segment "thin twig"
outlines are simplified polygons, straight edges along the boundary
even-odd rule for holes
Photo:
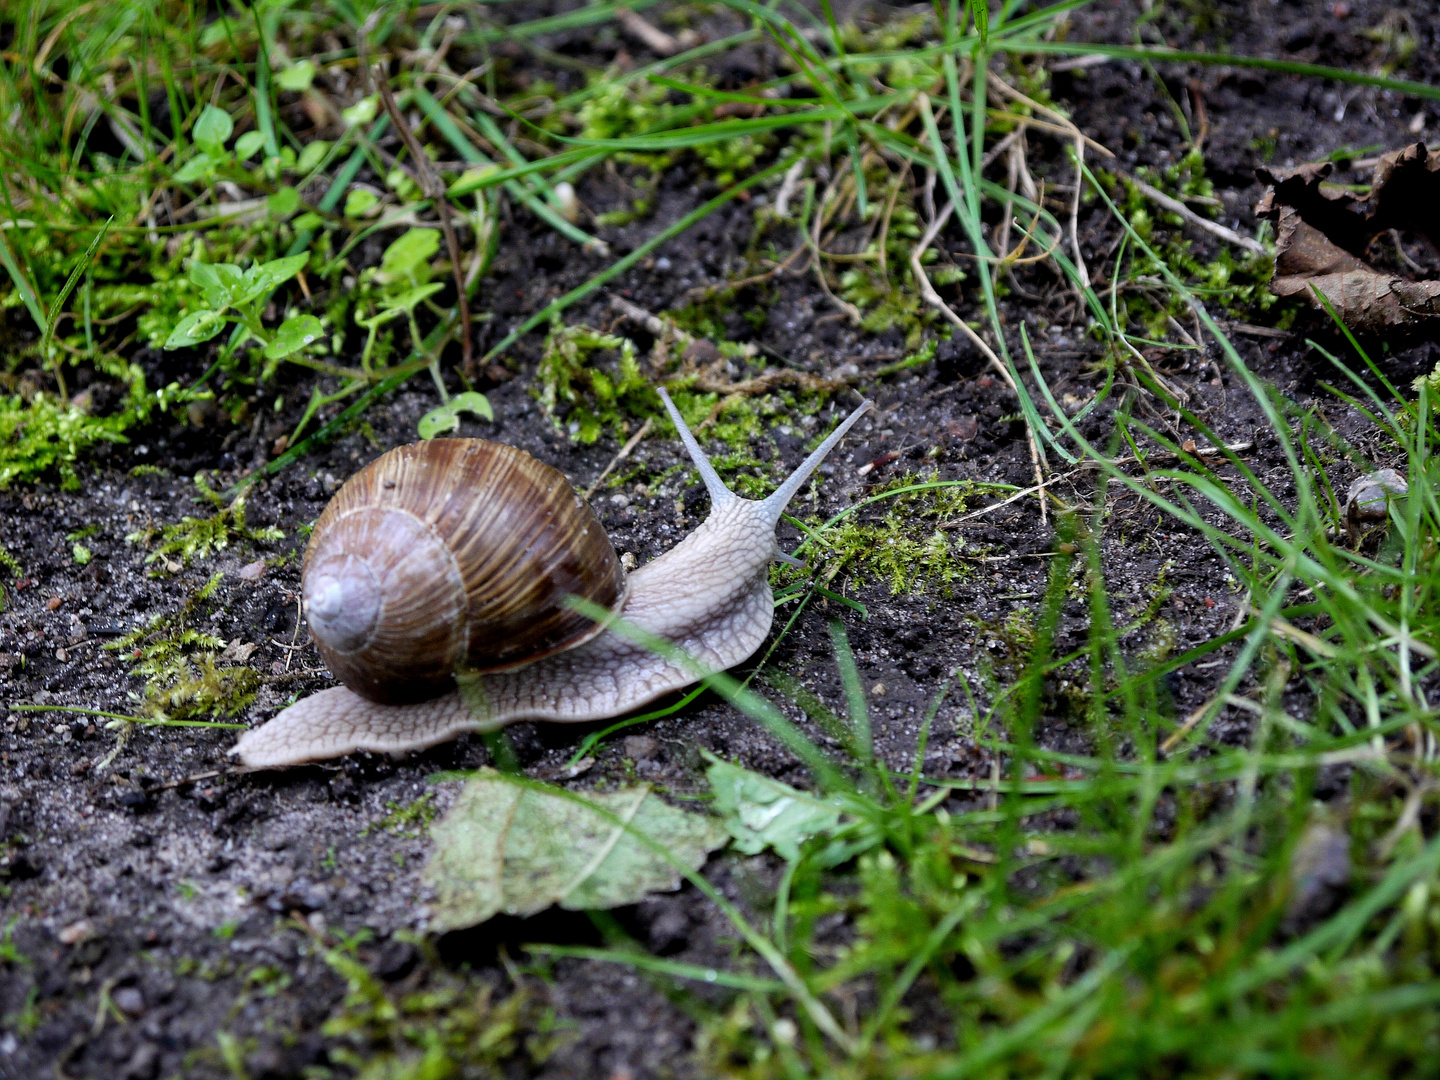
[[[1191,712],[1183,724],[1168,736],[1160,746],[1160,752],[1168,754],[1195,727],[1215,703],[1217,699],[1211,698]]]
[[[652,429],[653,425],[653,418],[647,418],[644,423],[629,439],[612,459],[602,472],[583,494],[583,498],[588,501],[599,486],[610,474],[618,464],[627,458]]]
[[[1163,209],[1180,216],[1188,223],[1226,241],[1254,254],[1263,255],[1267,253],[1265,247],[1256,240],[1241,235],[1215,221],[1202,217],[1177,200],[1139,179],[1117,171],[1112,170],[1116,176],[1128,181],[1139,191]]]
[[[413,166],[409,171],[426,197],[432,200],[437,209],[451,264],[461,322],[462,369],[468,379],[474,377],[472,327],[459,242],[452,224],[447,190],[443,180],[406,122],[389,88],[388,77],[375,77],[369,62],[367,35],[383,8],[369,18],[360,31],[358,44],[363,76],[378,92],[392,125],[400,136],[410,154]]]
[[[835,189],[833,182],[815,211],[810,230],[804,235],[813,256],[813,265],[823,292],[840,311],[846,315],[853,325],[858,326],[862,323],[862,315],[856,306],[836,296],[830,288],[821,257],[822,251],[820,234],[823,227],[825,216],[824,211]]]
[[[1014,88],[993,72],[990,72],[990,83],[1005,96],[1026,105],[1041,114],[1048,117],[1074,139],[1080,139],[1107,158],[1116,156],[1108,148],[1083,134],[1072,120],[1055,110],[1036,101]],[[1024,121],[1030,118],[1014,117],[1016,121]]]
[[[673,36],[660,29],[629,8],[619,6],[614,13],[615,19],[626,33],[637,39],[653,52],[663,57],[669,57],[680,51],[680,45]]]

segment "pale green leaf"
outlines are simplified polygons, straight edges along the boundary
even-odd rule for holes
[[[207,341],[217,335],[224,326],[224,318],[219,312],[208,310],[201,310],[185,316],[174,328],[164,344],[164,349],[173,349],[191,346]]]
[[[494,417],[492,407],[484,395],[475,391],[468,391],[453,397],[449,405],[457,412],[468,412],[486,421],[493,421]]]
[[[709,817],[668,806],[645,785],[608,792],[571,793],[512,780],[494,770],[484,769],[469,780],[449,812],[430,829],[435,848],[425,872],[437,891],[431,928],[444,931],[474,925],[499,914],[529,916],[555,904],[571,910],[602,909],[634,903],[652,892],[674,890],[681,882],[681,866],[692,869],[702,865],[708,853],[726,843],[725,829]],[[664,852],[637,838],[638,832]]]
[[[332,144],[325,140],[317,140],[307,143],[297,159],[296,166],[297,170],[302,173],[308,173],[318,167],[329,152]]]
[[[425,414],[417,424],[418,434],[422,440],[428,440],[446,432],[459,429],[461,412],[468,412],[486,421],[493,421],[493,411],[487,398],[479,392],[469,391],[458,395],[445,404]]]
[[[773,779],[707,755],[710,761],[707,776],[715,795],[714,807],[723,815],[725,827],[734,839],[738,849],[747,854],[755,854],[769,847],[788,860],[798,859],[800,846],[811,837],[833,832],[840,823],[840,810],[832,804]]]
[[[246,161],[262,148],[264,144],[264,134],[256,130],[252,130],[241,135],[235,141],[235,153],[239,161]]]
[[[273,81],[278,88],[286,91],[298,93],[309,89],[314,79],[316,72],[316,65],[310,59],[302,59],[287,68],[274,74]]]
[[[234,304],[247,303],[271,291],[292,278],[305,266],[309,258],[308,254],[304,253],[293,256],[285,257],[254,266],[244,273],[242,282],[234,291]]]
[[[324,336],[323,326],[319,318],[310,314],[294,315],[285,321],[279,328],[264,352],[266,358],[272,360],[280,359],[289,356],[320,339]]]
[[[215,170],[216,162],[208,153],[200,151],[175,172],[174,179],[181,183],[192,183],[206,178]]]
[[[426,413],[417,423],[417,429],[420,439],[427,441],[447,432],[457,429],[460,423],[459,418],[448,405],[443,405]]]
[[[341,110],[341,116],[348,126],[364,125],[373,121],[378,113],[379,101],[378,95],[372,94],[348,108]]]
[[[420,302],[444,288],[444,283],[432,283],[411,288],[393,297],[383,298],[380,303],[381,310],[388,312],[411,312]]]
[[[414,278],[417,273],[440,249],[440,234],[438,230],[426,228],[411,228],[389,245],[382,256],[381,273],[386,279]]]
[[[288,219],[298,211],[301,205],[301,200],[298,192],[293,186],[283,186],[267,198],[267,209],[271,218],[282,221]]]
[[[192,128],[191,136],[194,142],[214,158],[222,157],[224,153],[224,144],[231,136],[234,126],[229,114],[224,110],[214,105],[207,105]]]
[[[376,205],[379,201],[379,197],[373,192],[364,188],[352,188],[347,195],[344,207],[344,215],[349,218],[360,218],[366,216]]]
[[[243,286],[244,274],[237,265],[224,263],[214,264],[198,262],[192,262],[189,272],[190,281],[200,288],[208,305],[219,311],[233,305]]]

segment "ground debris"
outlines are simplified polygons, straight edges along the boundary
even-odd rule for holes
[[[1315,307],[1322,308],[1317,291],[1350,329],[1367,332],[1414,325],[1440,315],[1440,279],[1414,280],[1371,264],[1368,252],[1378,237],[1396,230],[1416,236],[1435,248],[1440,240],[1440,151],[1429,151],[1420,143],[1383,155],[1376,165],[1368,200],[1325,182],[1334,170],[1333,162],[1310,162],[1291,169],[1258,169],[1257,176],[1271,185],[1256,208],[1257,215],[1277,222],[1275,276],[1270,287],[1277,296],[1306,295]]]

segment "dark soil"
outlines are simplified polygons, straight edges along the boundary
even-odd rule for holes
[[[341,1003],[346,984],[322,961],[320,941],[369,930],[356,955],[383,980],[416,985],[469,964],[477,979],[509,992],[525,942],[596,943],[602,935],[585,915],[564,913],[494,923],[417,948],[403,931],[424,931],[423,838],[369,827],[428,791],[442,810],[457,787],[427,777],[488,762],[481,740],[470,737],[399,761],[367,755],[288,772],[230,773],[231,731],[139,729],[105,772],[94,768],[115,742],[100,723],[58,714],[7,712],[0,738],[0,906],[25,963],[0,964],[0,1015],[36,1007],[40,1023],[26,1039],[0,1035],[0,1076],[129,1079],[227,1076],[214,1036],[225,1029],[242,1042],[252,1080],[298,1076],[339,1042],[319,1029]],[[224,579],[195,617],[200,629],[260,646],[248,662],[268,677],[245,721],[259,725],[293,698],[330,684],[296,614],[302,532],[342,480],[385,449],[409,439],[434,397],[419,381],[366,414],[373,434],[354,432],[252,490],[250,523],[278,525],[285,541],[237,549],[161,577],[126,534],[200,512],[189,476],[205,468],[227,483],[268,460],[274,440],[295,425],[309,390],[297,381],[279,415],[264,409],[251,427],[158,427],[101,455],[74,494],[43,486],[0,494],[0,540],[25,568],[0,619],[0,699],[133,712],[142,684],[105,642],[185,602],[217,571]],[[772,659],[833,704],[842,701],[825,615],[843,614],[868,687],[878,749],[899,768],[913,751],[920,718],[948,673],[1007,661],[1006,616],[1036,606],[1046,581],[1054,527],[1031,498],[964,525],[965,540],[988,555],[950,596],[898,596],[873,579],[846,586],[870,614],[810,609]],[[1159,71],[1176,101],[1202,100],[1209,132],[1204,156],[1230,225],[1253,235],[1257,164],[1310,161],[1342,146],[1396,148],[1440,126],[1437,109],[1386,93],[1249,70],[1177,65]],[[812,509],[828,515],[938,448],[941,477],[1033,483],[1017,405],[966,349],[946,345],[935,364],[863,388],[880,407],[832,459]],[[693,1056],[694,1023],[656,984],[620,965],[561,960],[547,980],[518,976],[571,1034],[537,1071],[546,1076],[656,1077],[704,1073]],[[1421,42],[1404,77],[1435,81],[1440,48],[1432,4],[1252,2],[1206,5],[1211,25],[1152,22],[1170,44],[1367,69],[1377,45],[1362,33],[1395,9],[1406,12]],[[1121,620],[1147,605],[1163,564],[1178,649],[1207,641],[1235,622],[1239,603],[1210,547],[1132,498],[1121,498],[1104,548],[1111,599]],[[795,759],[733,709],[708,697],[678,715],[607,741],[578,783],[638,777],[679,793],[702,790],[701,747],[798,784],[806,780]],[[1120,168],[1170,164],[1184,151],[1174,113],[1140,64],[1113,62],[1056,75],[1054,87],[1084,131],[1116,151]],[[757,200],[718,212],[566,318],[612,325],[611,293],[655,312],[682,304],[686,291],[740,272]],[[901,340],[851,330],[808,275],[784,278],[760,328],[736,317],[731,331],[791,365],[821,372],[842,356],[864,367],[901,352]],[[494,317],[476,328],[481,346],[605,265],[513,210],[497,265],[476,306]],[[487,386],[497,421],[460,432],[515,444],[560,468],[583,491],[617,452],[612,440],[578,448],[554,431],[528,392],[540,341],[534,334],[512,353],[517,377]],[[1247,463],[1285,496],[1288,473],[1257,408],[1215,351],[1172,355],[1165,374],[1225,441],[1246,443]],[[1097,385],[1086,364],[1095,355],[1069,292],[1047,268],[1027,268],[1019,281],[1041,301],[1006,300],[1008,326],[1026,322],[1055,395]],[[724,921],[689,887],[617,913],[619,925],[655,951],[693,963],[724,963],[732,948]],[[603,491],[594,502],[619,551],[650,560],[701,520],[708,503],[674,479],[647,498]],[[1304,342],[1306,330],[1282,339],[1234,335],[1246,362],[1304,409],[1314,407],[1362,449],[1379,449],[1357,416],[1317,386],[1332,375]],[[953,697],[939,714],[926,763],[931,775],[988,776],[989,759],[968,737],[970,713]],[[688,165],[665,175],[653,217],[604,235],[622,253],[714,192]],[[528,773],[554,778],[588,728],[519,724],[509,734]],[[765,911],[773,866],[720,854],[704,870],[742,908]],[[1076,14],[1069,39],[1130,42],[1137,6],[1104,3]],[[1090,269],[1101,274],[1117,233],[1098,205],[1080,217]],[[1178,714],[1203,701],[1224,668],[1180,671],[1168,685]],[[585,31],[544,45],[606,61],[636,43]],[[1032,137],[1031,167],[1056,185],[1073,178],[1058,145]],[[597,212],[631,198],[616,178],[597,172],[579,194]],[[1387,357],[1398,382],[1430,369],[1438,354],[1422,342]],[[1064,502],[1087,507],[1095,494],[1090,472],[1061,473],[1053,491]],[[1055,749],[1091,749],[1058,708],[1039,737]],[[770,73],[776,55],[756,46],[734,61],[736,86]],[[635,458],[661,468],[681,459],[679,443],[647,440]],[[236,574],[244,563],[294,552],[297,557],[250,583]],[[93,524],[92,563],[76,566],[67,534]],[[1084,608],[1066,609],[1060,648],[1083,641]],[[270,994],[246,975],[263,967],[280,974]],[[179,362],[170,354],[141,356],[156,375]],[[1364,463],[1358,459],[1330,479],[1342,491]],[[799,440],[776,447],[787,466],[800,460]],[[1109,421],[1096,415],[1086,433],[1103,438]],[[131,476],[139,464],[160,465],[164,474]],[[1214,253],[1216,240],[1194,236],[1197,251]],[[896,452],[864,476],[857,469]]]

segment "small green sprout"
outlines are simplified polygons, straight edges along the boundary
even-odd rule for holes
[[[301,271],[310,257],[302,254],[268,261],[243,270],[236,264],[193,262],[189,272],[189,280],[201,293],[206,306],[189,312],[172,328],[163,346],[170,350],[201,344],[215,337],[231,322],[243,328],[238,344],[252,338],[262,346],[267,361],[287,358],[324,339],[323,327],[319,319],[309,314],[291,315],[277,330],[271,331],[263,325],[261,314],[272,292]]]

